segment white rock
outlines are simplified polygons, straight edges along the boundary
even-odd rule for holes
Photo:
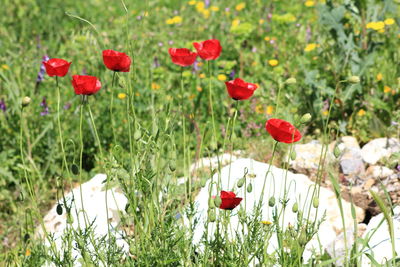
[[[106,198],[105,183],[106,175],[102,174],[98,174],[89,181],[74,189],[65,195],[66,205],[71,208],[70,214],[73,219],[73,223],[68,225],[65,206],[63,204],[63,211],[62,215],[58,215],[56,211],[57,204],[55,204],[44,218],[44,226],[47,233],[53,235],[56,248],[61,254],[66,245],[63,239],[70,226],[75,230],[87,230],[89,225],[92,224],[93,234],[94,240],[105,236],[108,241],[108,223],[110,227],[110,233],[115,236],[117,245],[127,254],[129,250],[129,246],[123,238],[124,232],[118,228],[120,221],[120,214],[125,214],[125,207],[127,203],[127,198],[117,189],[107,189],[108,216],[107,216],[105,196]],[[39,225],[35,235],[41,238],[45,238],[43,228]],[[72,249],[72,257],[78,259],[82,257],[76,249]],[[94,248],[91,243],[86,247],[90,252],[94,252]],[[78,260],[74,262],[74,266],[82,266]],[[72,244],[73,248],[77,246],[77,242],[73,239]],[[49,240],[46,238],[45,244],[50,247]],[[58,203],[64,204],[62,197]]]
[[[394,171],[384,166],[379,166],[373,165],[375,166],[370,166],[366,171],[366,176],[371,176],[372,178],[379,179],[383,179],[388,177],[394,174]]]
[[[398,139],[394,138],[379,138],[371,141],[364,145],[362,149],[362,154],[363,160],[367,163],[372,164],[376,164],[381,158],[390,156],[392,153],[399,152],[400,150],[400,143]]]
[[[293,148],[296,154],[296,160],[290,160],[290,164],[291,168],[297,171],[302,172],[306,170],[313,171],[317,171],[320,162],[322,147],[323,147],[318,141],[314,140],[306,144],[295,144]],[[332,151],[329,148],[327,154],[327,159],[325,163],[332,161],[334,158]]]
[[[238,221],[237,209],[243,208],[247,214],[251,214],[258,202],[260,198],[264,182],[264,178],[268,169],[269,165],[249,159],[239,159],[221,170],[221,190],[234,191],[238,197],[243,197],[244,199],[240,205],[233,212],[230,218],[230,229],[238,229],[240,234],[242,231],[241,226]],[[323,249],[336,238],[337,233],[341,232],[342,226],[341,218],[336,198],[333,192],[321,186],[318,217],[320,219],[326,210],[326,219],[321,225],[318,233],[312,241],[308,243],[303,257],[308,260],[312,254],[312,249],[316,249],[320,252],[320,243]],[[287,187],[289,199],[288,206],[284,215],[286,227],[288,223],[294,225],[297,219],[297,215],[290,210],[292,206],[297,200],[300,210],[304,207],[308,207],[311,201],[310,196],[306,199],[308,190],[313,188],[315,184],[304,175],[300,174],[293,174],[290,170],[287,174]],[[262,220],[273,221],[272,216],[272,209],[268,205],[268,199],[274,194],[279,211],[281,207],[279,200],[283,196],[286,171],[272,166],[267,177],[264,195],[264,205],[262,205]],[[195,245],[199,243],[205,231],[205,223],[207,219],[208,201],[209,195],[216,195],[217,191],[216,186],[212,186],[210,194],[208,190],[211,180],[208,180],[205,187],[202,188],[195,200],[195,205],[197,212],[193,220],[198,220],[198,224],[194,232],[193,241]],[[247,179],[253,183],[253,189],[252,193],[247,193],[245,187],[237,188],[236,183],[243,175],[246,169],[256,177]],[[349,203],[343,200],[344,215],[346,227],[349,228],[353,225],[351,214],[351,207]],[[276,236],[272,236],[267,252],[272,253],[277,247]],[[213,238],[215,227],[215,223],[209,223],[208,239]],[[364,217],[364,211],[360,208],[356,207],[357,218],[360,222]],[[233,239],[236,233],[228,232],[228,239]],[[215,174],[212,179],[215,184],[218,180],[218,174]],[[311,216],[314,216],[316,209],[311,208]],[[184,224],[189,225],[187,218]],[[306,214],[308,209],[303,212]]]
[[[194,163],[191,165],[190,170],[192,172],[198,169],[205,168],[209,170],[216,169],[219,165],[224,166],[238,159],[237,155],[240,155],[241,151],[235,151],[232,153],[225,153],[221,155],[212,157],[204,157],[198,160]]]
[[[367,228],[363,236],[364,240],[369,240],[368,244],[370,248],[363,249],[364,254],[362,258],[362,267],[374,266],[369,259],[364,253],[370,254],[379,264],[385,265],[386,260],[392,259],[392,245],[389,232],[388,226],[384,217],[383,212],[371,218]],[[400,255],[400,207],[398,206],[394,209],[393,224],[394,228],[395,246],[397,255]]]

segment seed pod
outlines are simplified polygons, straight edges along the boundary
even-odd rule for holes
[[[312,117],[310,113],[308,113],[304,114],[301,118],[300,121],[302,124],[307,123],[312,119]]]
[[[58,215],[62,215],[63,211],[62,204],[58,204],[56,208],[56,211]]]
[[[274,196],[270,197],[269,201],[268,202],[268,203],[270,207],[274,207],[275,205],[275,198]]]
[[[79,173],[79,168],[76,164],[72,164],[70,169],[71,169],[72,174],[74,175],[78,175]]]
[[[302,221],[303,217],[303,212],[302,211],[298,211],[297,215],[297,219],[300,223]]]
[[[134,133],[134,137],[135,141],[138,141],[141,137],[141,132],[138,128]]]
[[[358,76],[352,76],[348,78],[347,81],[351,83],[354,83],[355,84],[360,82],[360,77]]]
[[[68,224],[72,224],[74,220],[73,219],[72,215],[68,214],[67,217],[67,222]]]
[[[294,161],[296,159],[297,155],[295,150],[294,149],[291,153],[290,158],[292,158],[290,159]]]
[[[246,179],[242,178],[238,180],[237,183],[237,187],[240,188],[242,187],[245,181],[245,180]]]
[[[222,200],[220,196],[216,196],[214,199],[215,208],[216,207],[220,207],[220,206],[222,202]]]
[[[210,210],[208,214],[208,218],[209,222],[215,222],[216,218],[216,215],[214,210]]]
[[[341,152],[338,146],[335,146],[334,151],[334,155],[337,159],[341,154]]]
[[[298,211],[298,203],[296,203],[298,202],[294,203],[292,207],[292,211],[293,213],[297,213]]]
[[[173,160],[169,162],[169,169],[172,171],[170,172],[174,172],[176,169],[176,162]]]
[[[314,208],[318,208],[319,204],[319,198],[318,197],[314,197],[313,202],[313,206]]]
[[[252,192],[252,184],[250,184],[252,183],[248,184],[247,188],[247,192],[250,193]]]

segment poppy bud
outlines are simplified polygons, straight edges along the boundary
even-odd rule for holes
[[[275,197],[273,196],[271,197],[270,198],[268,203],[270,207],[274,207],[275,205]]]
[[[319,204],[319,198],[318,197],[314,197],[313,202],[313,206],[314,208],[318,208]]]
[[[252,184],[250,184],[252,183],[248,184],[247,188],[247,192],[250,193],[252,192]]]
[[[214,203],[216,207],[220,207],[220,206],[222,202],[221,197],[220,196],[216,196],[214,199]]]
[[[171,172],[174,172],[176,169],[176,164],[174,160],[170,162],[169,163],[169,168]]]
[[[134,137],[135,141],[138,141],[141,137],[141,132],[138,128],[134,133]]]
[[[215,222],[216,218],[216,215],[214,210],[210,210],[208,214],[208,218],[209,222]]]
[[[22,106],[24,107],[28,106],[31,102],[31,98],[27,96],[25,96],[22,100]]]
[[[71,171],[73,175],[78,175],[79,173],[79,168],[76,164],[72,164],[71,167]]]
[[[58,204],[56,208],[56,211],[58,215],[62,215],[63,211],[62,206],[62,204]]]
[[[210,209],[215,208],[214,200],[215,199],[211,198],[209,200],[209,207]]]
[[[303,218],[303,212],[302,211],[298,211],[297,215],[297,219],[300,223]]]
[[[310,113],[307,113],[305,114],[301,117],[300,122],[303,124],[308,123],[311,119],[312,117]]]
[[[243,178],[239,179],[237,183],[237,187],[240,188],[243,186],[245,180],[246,179]]]
[[[294,161],[296,159],[297,155],[295,150],[294,149],[291,153],[290,158],[292,158],[290,159]]]
[[[68,212],[67,218],[67,222],[68,224],[72,224],[74,220],[73,219],[72,215],[69,213]]]
[[[290,85],[291,84],[296,84],[297,82],[296,78],[292,77],[288,78],[285,82],[285,83]]]
[[[352,76],[348,78],[347,81],[351,83],[354,83],[355,84],[360,82],[360,77],[358,76]]]
[[[294,203],[292,207],[292,211],[293,213],[297,213],[298,211],[298,203],[296,203],[298,202]]]
[[[341,155],[341,151],[339,147],[336,145],[333,152],[335,157],[337,158]]]

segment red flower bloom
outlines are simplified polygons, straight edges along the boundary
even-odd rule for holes
[[[106,67],[111,70],[119,72],[129,72],[131,63],[131,60],[129,56],[124,53],[112,50],[105,50],[102,52],[103,56],[103,61]]]
[[[222,209],[227,210],[231,210],[238,206],[242,200],[242,198],[236,197],[235,193],[234,193],[230,191],[221,191],[220,196],[220,197],[222,201],[219,208]]]
[[[222,48],[219,41],[215,39],[211,39],[199,43],[195,42],[193,44],[198,53],[198,54],[202,59],[207,60],[213,60],[217,59],[220,55],[222,50]]]
[[[46,71],[47,74],[51,77],[56,76],[60,77],[64,77],[68,72],[70,66],[72,62],[69,62],[65,60],[56,58],[53,58],[46,61],[41,62],[44,64]]]
[[[94,94],[101,89],[101,82],[95,76],[81,75],[73,75],[72,78],[72,84],[77,95],[90,95]]]
[[[253,95],[255,90],[257,89],[257,85],[252,83],[247,83],[241,79],[240,78],[236,78],[236,79],[231,81],[225,82],[229,95],[235,100],[245,100],[249,98]]]
[[[286,121],[279,119],[271,118],[273,119],[269,119],[266,123],[266,129],[273,138],[277,141],[285,143],[291,143],[296,142],[300,140],[302,136],[298,129],[290,123]]]
[[[189,49],[183,48],[169,48],[169,50],[168,51],[171,57],[172,62],[175,64],[183,67],[192,65],[195,61],[198,53],[190,51]]]

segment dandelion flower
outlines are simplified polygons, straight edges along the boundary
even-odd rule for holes
[[[382,73],[378,73],[376,77],[377,81],[381,81],[383,78],[383,77]]]
[[[306,7],[313,7],[315,4],[315,2],[311,0],[308,0],[304,3]]]
[[[232,27],[235,27],[239,25],[240,24],[240,20],[238,19],[234,19],[232,22]]]
[[[279,62],[277,61],[279,60],[273,59],[269,60],[268,59],[268,64],[273,67],[277,66]]]
[[[360,109],[357,113],[358,116],[364,116],[366,113],[364,109]]]
[[[182,22],[182,17],[180,16],[176,16],[172,18],[173,22],[173,23],[178,24]]]
[[[384,88],[384,93],[390,93],[392,90],[389,86],[385,85]]]
[[[167,19],[166,21],[166,25],[167,24],[169,25],[174,24],[174,20],[172,19]]]
[[[153,90],[157,90],[160,89],[160,85],[156,83],[153,82],[151,85],[151,87]]]
[[[309,45],[308,43],[304,50],[305,52],[309,52],[315,49],[318,45],[314,43],[310,43]]]
[[[211,11],[215,12],[219,11],[219,7],[215,6],[212,6],[210,7]]]
[[[264,220],[266,221],[261,221],[262,224],[266,225],[270,225],[273,223],[270,221]]]
[[[3,64],[1,67],[3,68],[1,69],[8,70],[11,68],[6,64]]]
[[[393,25],[395,22],[396,21],[392,18],[387,18],[389,19],[385,19],[384,22],[385,25]]]
[[[126,98],[126,94],[124,93],[119,93],[118,96],[118,98],[122,100]]]
[[[196,10],[199,12],[202,12],[205,8],[205,3],[202,1],[198,1],[200,2],[197,2],[196,6]]]
[[[235,8],[237,10],[235,11],[240,11],[244,9],[246,6],[247,5],[243,2],[242,2],[238,4],[237,4]]]
[[[267,105],[266,114],[268,115],[272,115],[274,109],[273,106],[269,105],[268,107]]]
[[[226,81],[227,80],[227,76],[223,74],[220,74],[217,76],[218,80],[222,81]]]
[[[187,3],[190,5],[195,5],[197,2],[193,0],[192,0]]]
[[[204,78],[207,76],[203,73],[202,73],[198,76],[203,79]]]

